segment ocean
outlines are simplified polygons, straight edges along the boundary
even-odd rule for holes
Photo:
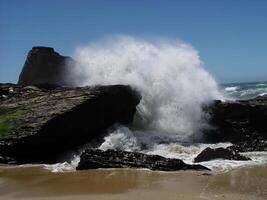
[[[267,82],[250,82],[248,83],[233,83],[221,84],[220,87],[221,92],[227,99],[240,100],[244,100],[253,98],[267,94]]]

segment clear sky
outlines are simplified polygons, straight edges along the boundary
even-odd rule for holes
[[[84,45],[99,38],[114,34],[127,34],[140,37],[159,36],[175,38],[179,38],[191,44],[198,50],[207,70],[213,74],[218,81],[223,82],[250,81],[267,81],[267,0],[261,0],[152,0],[45,0],[0,0],[0,82],[16,82],[21,69],[24,63],[27,52],[34,46],[39,45],[50,46],[63,55],[71,55],[77,45]]]

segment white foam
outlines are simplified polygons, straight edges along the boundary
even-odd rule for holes
[[[262,87],[267,86],[265,83],[260,83],[255,85],[257,86],[255,87]]]
[[[104,138],[104,142],[100,145],[99,149],[105,150],[110,149],[115,149],[127,151],[140,151],[143,149],[153,149],[156,144],[160,144],[164,143],[168,144],[171,143],[180,142],[182,141],[180,137],[177,137],[180,135],[171,134],[167,134],[163,132],[152,131],[144,130],[131,130],[128,128],[124,126],[119,125],[115,130],[105,137]]]
[[[159,155],[168,158],[174,158],[181,159],[185,162],[189,164],[194,164],[193,160],[198,154],[208,147],[213,148],[217,148],[221,147],[225,148],[233,144],[230,143],[223,143],[209,144],[197,143],[179,142],[179,138],[173,137],[166,137],[166,134],[157,132],[141,131],[132,131],[128,128],[122,126],[118,126],[116,130],[106,137],[104,143],[100,147],[102,150],[113,149],[129,151],[138,151],[146,154],[153,155]],[[230,170],[238,167],[245,166],[249,166],[262,164],[267,163],[267,152],[250,152],[242,154],[252,159],[251,161],[244,161],[228,160],[218,159],[199,163],[217,172],[221,172]]]
[[[104,142],[100,145],[99,149],[103,150],[114,149],[129,151],[132,151],[139,150],[139,148],[137,142],[137,138],[134,137],[132,132],[126,127],[121,126],[109,135],[104,138]]]
[[[266,94],[267,94],[267,88],[259,88],[255,89],[256,88],[252,89],[249,89],[237,91],[227,92],[226,91],[224,95],[225,99],[230,100],[243,100],[255,98],[258,96],[262,96]]]
[[[255,88],[253,89],[249,89],[241,91],[240,92],[240,97],[244,97],[245,99],[248,98],[254,98],[258,96],[262,96],[260,95],[265,94],[267,93],[267,88]]]
[[[65,162],[53,164],[50,164],[44,165],[44,168],[51,171],[52,172],[61,172],[70,171],[74,171],[78,165],[78,164],[80,160],[80,154],[78,155],[74,155],[70,162]]]
[[[181,159],[187,163],[192,164],[195,157],[207,147],[214,148],[224,147],[225,148],[231,145],[231,143],[227,143],[207,144],[201,144],[196,143],[196,144],[171,143],[169,144],[155,144],[152,149],[143,152],[145,153],[153,155],[154,154],[160,155],[164,157]]]
[[[236,90],[240,88],[236,86],[235,86],[231,87],[227,87],[226,86],[225,91],[230,92],[236,91]]]
[[[211,160],[213,161],[200,162],[200,164],[205,166],[213,170],[213,171],[220,172],[228,171],[233,169],[236,168],[248,166],[252,166],[266,164],[267,162],[267,152],[249,152],[245,153],[241,153],[241,154],[250,158],[252,159],[248,161],[226,160],[222,159]]]
[[[213,148],[217,148],[221,147],[225,148],[231,145],[231,143],[221,143],[211,144],[195,143],[193,144],[189,143],[171,142],[163,139],[164,134],[159,133],[150,135],[150,132],[132,131],[128,128],[119,126],[117,130],[113,131],[109,136],[105,137],[105,140],[99,148],[103,150],[114,149],[128,151],[136,151],[147,154],[152,155],[159,155],[168,158],[173,158],[182,159],[186,163],[190,164],[194,164],[193,160],[198,154],[208,147]],[[223,172],[240,167],[267,164],[267,152],[247,152],[241,154],[250,158],[250,161],[243,161],[229,160],[219,159],[197,163],[207,167],[211,169],[215,172]],[[53,172],[59,172],[72,171],[76,168],[78,164],[80,159],[79,155],[75,155],[70,163],[68,162],[59,163],[51,165],[44,165],[45,168]],[[163,140],[167,143],[162,143]],[[170,138],[166,138],[166,139],[170,140]]]
[[[263,96],[267,94],[267,92],[262,92],[264,93],[259,94],[259,96]]]

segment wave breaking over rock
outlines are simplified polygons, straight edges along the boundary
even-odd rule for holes
[[[87,46],[77,48],[75,59],[80,63],[74,68],[72,73],[76,76],[75,85],[79,86],[101,84],[101,85],[116,84],[129,84],[139,90],[143,98],[138,108],[138,115],[136,120],[134,126],[140,130],[145,130],[154,131],[162,133],[166,136],[174,137],[179,140],[185,140],[195,133],[199,134],[199,130],[206,126],[206,117],[201,108],[202,104],[212,100],[222,98],[218,90],[216,81],[213,78],[203,67],[197,51],[190,45],[179,40],[156,39],[148,40],[126,36],[116,36],[90,44]]]

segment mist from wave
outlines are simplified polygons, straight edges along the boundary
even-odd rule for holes
[[[135,126],[147,131],[155,131],[159,132],[184,140],[188,139],[191,135],[199,133],[202,128],[207,126],[205,113],[202,112],[202,105],[216,99],[222,98],[218,89],[217,83],[209,73],[204,69],[198,53],[192,46],[178,39],[169,39],[159,38],[150,40],[127,36],[115,36],[81,47],[77,49],[75,58],[79,63],[73,70],[72,74],[76,77],[75,84],[81,86],[102,84],[100,85],[117,84],[128,84],[140,91],[142,98],[141,102],[138,107],[138,111]]]

